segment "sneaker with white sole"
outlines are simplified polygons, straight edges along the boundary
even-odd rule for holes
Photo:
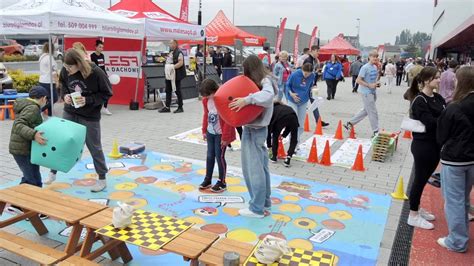
[[[253,212],[247,208],[243,209],[240,209],[239,212],[240,215],[243,216],[251,218],[262,218],[265,216],[263,215],[257,214]]]
[[[435,220],[435,216],[424,209],[420,208],[418,212],[419,212],[419,215],[423,218],[428,221],[433,221]]]
[[[407,224],[411,226],[417,227],[428,230],[434,229],[434,225],[423,218],[419,214],[417,215],[409,215],[408,219]]]
[[[47,176],[46,180],[43,181],[44,184],[49,185],[53,183],[56,179],[56,174],[52,172],[49,172],[48,177]]]
[[[95,193],[103,191],[106,187],[106,180],[103,180],[101,179],[96,181],[98,182],[93,186],[92,185],[91,192],[93,192]]]
[[[102,113],[106,115],[110,115],[109,116],[113,114],[108,110],[108,108],[103,107],[102,109]]]
[[[24,212],[21,207],[16,206],[14,205],[10,205],[7,209],[8,212],[19,214],[23,214]]]

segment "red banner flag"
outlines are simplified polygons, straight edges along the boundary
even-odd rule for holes
[[[280,53],[282,40],[283,38],[285,27],[287,19],[288,18],[284,18],[281,22],[279,30],[275,47],[277,56]]]
[[[317,30],[318,28],[319,27],[315,26],[312,32],[311,39],[310,37],[310,42],[308,47],[311,48],[311,46],[313,46],[315,42]]]
[[[299,48],[298,50],[299,38],[299,24],[298,24],[295,31],[294,46],[294,50],[293,54],[294,60],[293,62],[297,63]]]
[[[189,0],[182,0],[180,12],[180,14],[179,18],[184,21],[188,21]]]

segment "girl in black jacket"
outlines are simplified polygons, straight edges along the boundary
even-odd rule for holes
[[[438,244],[452,251],[461,252],[465,252],[468,246],[469,234],[468,219],[470,194],[474,180],[474,67],[464,67],[459,69],[456,73],[457,84],[453,100],[441,115],[438,121],[437,137],[438,143],[442,146],[441,153],[441,157],[442,169],[441,174],[442,190],[445,203],[445,213],[449,232],[448,236],[437,239]]]
[[[437,143],[436,138],[437,119],[441,114],[445,107],[446,103],[442,96],[432,91],[439,87],[440,79],[440,74],[435,67],[425,67],[414,79],[408,93],[409,99],[411,103],[411,118],[420,121],[425,125],[426,129],[425,133],[413,133],[413,140],[411,145],[411,149],[414,159],[415,174],[409,197],[410,203],[410,212],[407,223],[412,226],[419,227],[425,229],[433,229],[434,225],[428,221],[435,221],[435,217],[426,210],[419,208],[421,197],[425,186],[429,178],[439,164],[440,156],[440,148]]]

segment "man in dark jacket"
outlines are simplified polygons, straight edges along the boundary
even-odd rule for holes
[[[287,153],[287,156],[284,161],[284,165],[289,168],[291,159],[295,151],[297,143],[298,129],[299,125],[297,116],[294,110],[290,107],[279,102],[275,102],[274,105],[273,114],[270,123],[268,127],[267,144],[267,148],[272,148],[272,156],[270,159],[273,163],[277,163],[278,145],[278,141],[280,134],[284,138],[291,134],[290,142],[290,146]],[[284,129],[283,133],[280,132]]]
[[[401,84],[402,78],[404,73],[405,61],[402,59],[396,63],[396,86],[400,86]]]
[[[358,56],[356,61],[353,62],[350,67],[350,74],[352,77],[352,86],[353,90],[352,91],[353,93],[357,93],[358,88],[359,84],[356,81],[359,74],[360,70],[363,65],[362,61],[361,60],[361,56]]]
[[[177,97],[178,107],[173,113],[183,113],[183,100],[181,90],[181,82],[186,76],[186,68],[184,62],[184,56],[182,52],[178,47],[178,43],[176,40],[172,40],[169,44],[171,50],[168,56],[167,62],[171,62],[174,66],[175,72],[175,93]],[[170,109],[173,90],[172,81],[170,80],[165,80],[166,90],[166,106],[162,108],[159,112],[162,113],[168,113],[172,111]]]
[[[212,57],[212,62],[217,72],[219,77],[221,76],[222,72],[223,59],[223,55],[221,49],[221,47],[218,47],[215,52],[211,55]]]
[[[232,54],[229,48],[227,47],[225,47],[225,51],[223,59],[223,67],[232,67]]]

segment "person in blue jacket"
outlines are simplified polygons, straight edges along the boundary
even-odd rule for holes
[[[332,54],[331,56],[331,60],[326,63],[325,68],[323,75],[324,80],[326,81],[327,87],[327,100],[329,100],[334,99],[338,82],[342,79],[343,74],[342,73],[343,68],[336,55]]]
[[[311,87],[313,86],[315,77],[311,64],[306,63],[299,69],[291,74],[287,82],[286,87],[286,96],[288,101],[288,105],[296,112],[298,119],[299,126],[298,129],[298,142],[300,142],[300,137],[303,132],[303,128]]]

